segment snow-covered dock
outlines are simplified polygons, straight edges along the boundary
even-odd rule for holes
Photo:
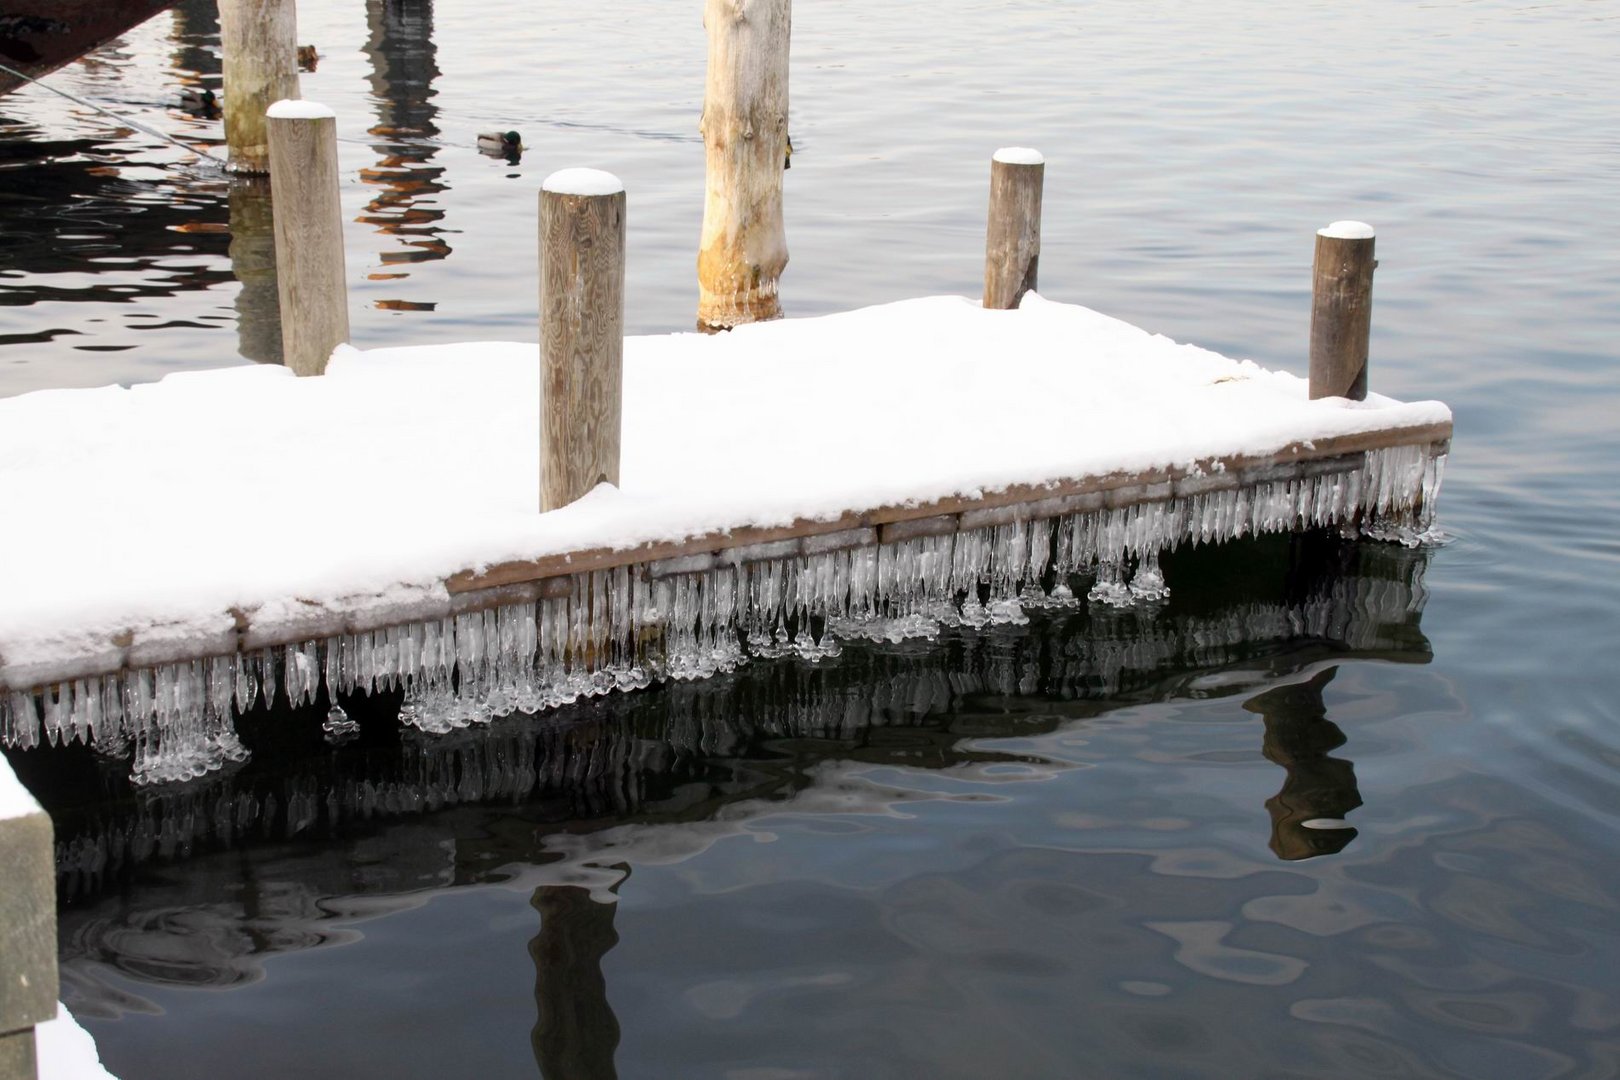
[[[1408,540],[1428,528],[1452,424],[1442,403],[1309,398],[1304,380],[1167,340],[1089,310],[1028,295],[1019,310],[993,311],[956,297],[929,298],[822,318],[749,325],[721,337],[691,334],[625,339],[621,482],[550,513],[538,514],[539,366],[534,344],[491,343],[338,353],[322,378],[298,379],[279,367],[177,374],[149,386],[35,393],[0,403],[0,731],[9,744],[79,738],[134,755],[139,779],[191,776],[238,752],[230,714],[270,692],[313,701],[322,679],[337,693],[386,685],[406,690],[405,721],[432,731],[619,688],[724,670],[749,655],[824,654],[841,637],[928,634],[943,622],[1018,621],[1025,606],[1072,602],[1073,574],[1094,574],[1093,599],[1118,603],[1163,592],[1156,555],[1178,544],[1337,523]]]

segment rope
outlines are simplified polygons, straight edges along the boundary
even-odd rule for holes
[[[127,116],[121,115],[85,99],[44,83],[4,64],[0,64],[0,70],[108,116],[122,124],[169,142],[222,170],[227,169],[227,162],[191,144],[186,143],[168,134],[140,123]]]

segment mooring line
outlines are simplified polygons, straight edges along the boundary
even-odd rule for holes
[[[227,162],[194,145],[186,143],[162,131],[147,126],[127,116],[119,114],[85,99],[52,86],[0,62],[0,70],[57,94],[63,97],[104,114],[123,124],[150,135],[170,142],[222,170],[227,170]]]

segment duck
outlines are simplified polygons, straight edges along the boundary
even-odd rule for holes
[[[793,146],[791,138],[791,133],[786,137],[786,148],[784,164],[784,170],[791,168],[791,160],[793,153]]]
[[[180,98],[180,107],[185,111],[207,113],[211,112],[218,106],[218,98],[211,89],[186,88],[181,91]]]
[[[520,133],[513,130],[505,132],[480,133],[477,137],[478,150],[486,154],[514,156],[521,153],[523,149]]]
[[[301,71],[312,72],[316,70],[319,58],[318,51],[314,45],[302,45],[296,47],[296,62]]]

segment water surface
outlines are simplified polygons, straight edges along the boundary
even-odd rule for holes
[[[1178,338],[1303,373],[1313,229],[1343,217],[1379,227],[1371,385],[1452,404],[1458,430],[1440,512],[1446,548],[1340,554],[1337,601],[1277,543],[1175,564],[1165,609],[1055,617],[1026,630],[848,653],[831,666],[761,665],[735,676],[418,746],[377,718],[360,744],[329,754],[309,726],[250,716],[251,765],[196,792],[135,796],[86,757],[14,760],[43,782],[61,835],[63,990],[120,1076],[1235,1076],[1599,1077],[1620,1074],[1620,708],[1620,496],[1615,493],[1619,264],[1604,233],[1620,182],[1611,76],[1620,20],[1605,4],[891,4],[800,1],[795,11],[785,304],[792,316],[979,286],[988,155],[1001,144],[1038,146],[1048,157],[1041,288]],[[693,4],[517,5],[495,25],[483,5],[351,1],[303,7],[300,34],[323,54],[303,91],[338,110],[355,340],[361,346],[535,336],[535,190],[553,168],[587,164],[620,173],[630,195],[629,329],[657,333],[691,326],[701,202],[703,33]],[[183,152],[32,90],[0,102],[0,393],[154,379],[169,371],[276,358],[263,191],[185,166]],[[186,139],[218,140],[218,122],[169,108],[183,85],[218,85],[217,33],[205,2],[189,0],[53,82]],[[92,516],[89,501],[0,511],[9,529]],[[477,154],[476,133],[517,128],[529,148],[516,164]],[[807,429],[755,452],[813,452]],[[1305,827],[1341,817],[1355,832]]]

